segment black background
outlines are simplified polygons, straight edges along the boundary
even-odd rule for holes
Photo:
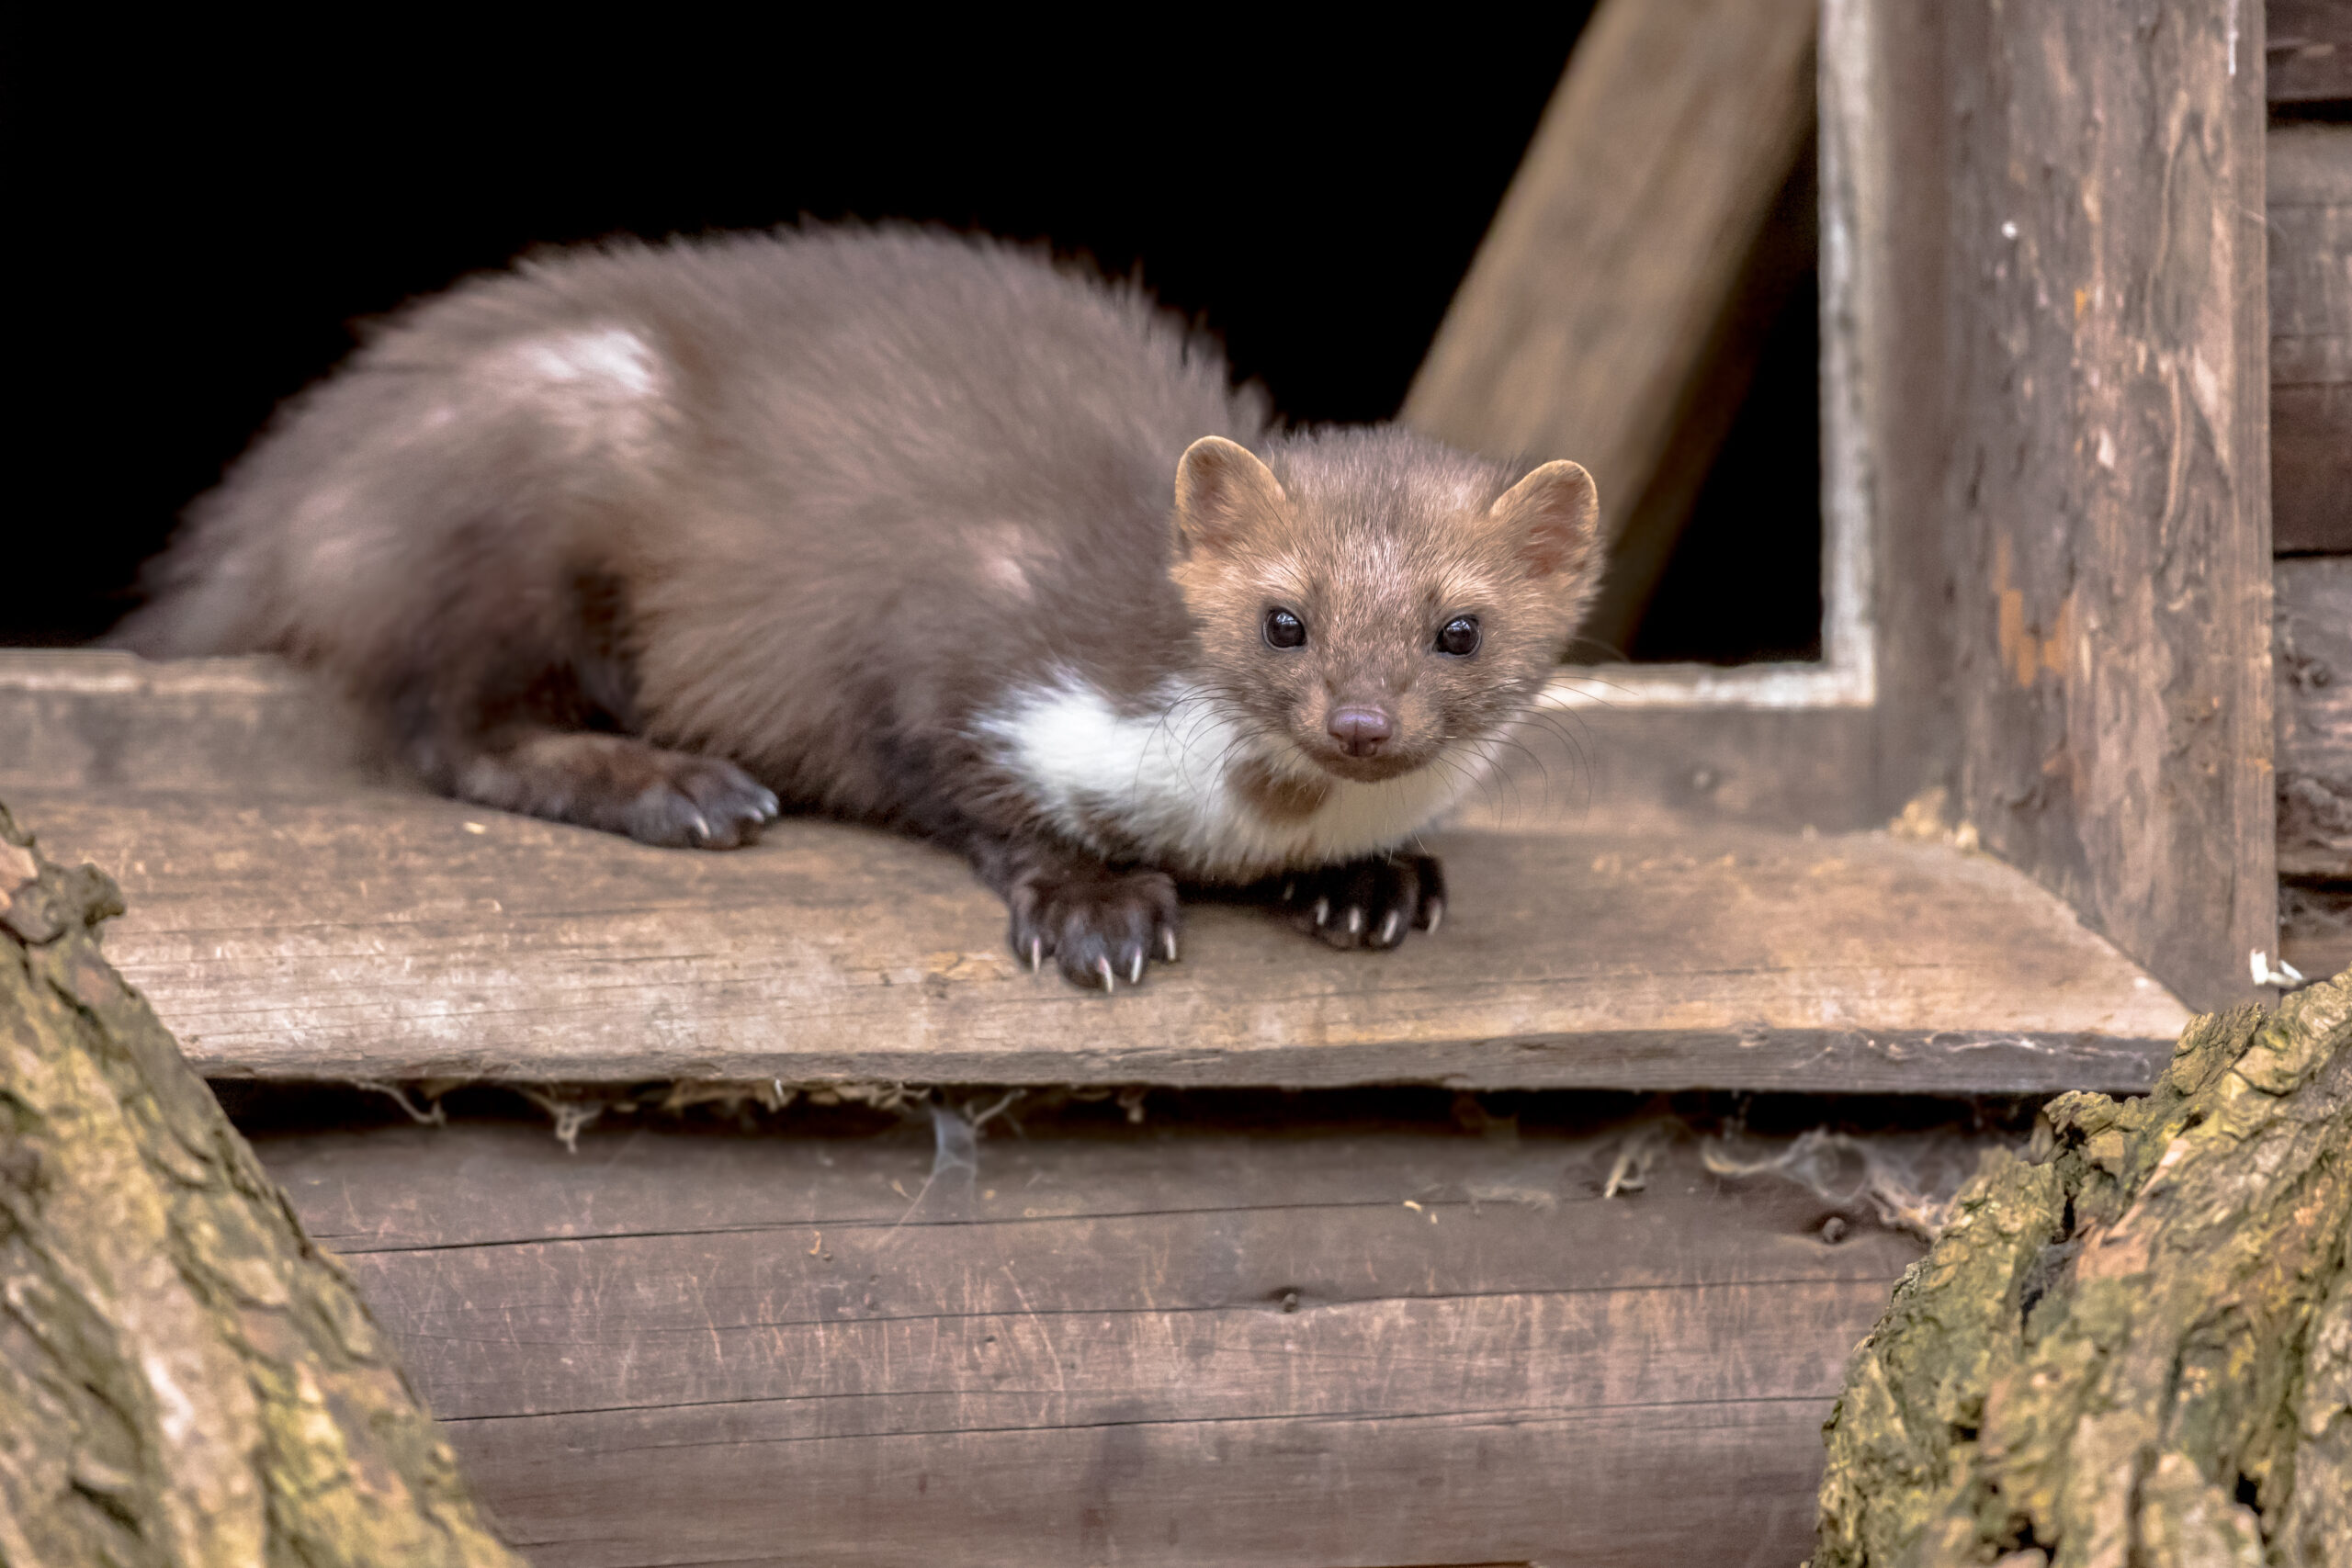
[[[582,10],[495,27],[406,11],[255,23],[49,22],[16,33],[6,65],[18,281],[19,431],[0,643],[69,643],[98,633],[128,605],[136,567],[285,397],[325,371],[351,346],[350,323],[538,244],[845,218],[914,218],[1047,242],[1148,285],[1222,335],[1240,373],[1264,380],[1283,414],[1299,421],[1372,420],[1393,414],[1561,73],[1588,6],[1517,13],[1507,33],[1438,16],[1415,28],[1277,26],[1173,12],[1161,20],[950,28],[892,8],[814,29],[720,15],[594,21]],[[1791,446],[1809,453],[1815,402],[1810,312],[1789,323],[1634,652],[1717,658],[1804,649],[1818,607],[1758,600],[1758,563],[1778,554],[1805,600],[1817,514],[1809,472],[1749,471]],[[1798,486],[1792,522],[1759,529],[1755,495]]]

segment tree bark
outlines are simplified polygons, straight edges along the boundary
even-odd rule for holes
[[[516,1565],[471,1498],[454,1461],[339,1263],[310,1243],[282,1196],[144,1002],[103,960],[96,926],[122,908],[113,883],[91,865],[66,872],[42,859],[0,806],[0,1562],[19,1568],[93,1564]]]
[[[2049,1103],[2027,1158],[1995,1156],[1960,1199],[1954,1222],[1899,1284],[1886,1316],[1857,1350],[1829,1424],[1815,1568],[1897,1563],[2116,1568],[2203,1564],[2312,1568],[2352,1562],[2352,1268],[2346,1258],[2352,1209],[2352,976],[2291,995],[2271,1017],[2251,1008],[2197,1020],[2153,1093],[2120,1104],[2098,1094],[2066,1094]]]

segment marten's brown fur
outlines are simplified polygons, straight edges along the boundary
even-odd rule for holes
[[[894,826],[956,847],[1009,901],[1016,951],[1104,989],[1177,953],[1176,878],[1238,883],[1286,872],[1303,916],[1337,944],[1386,947],[1442,911],[1436,863],[1393,852],[1473,784],[1540,688],[1598,580],[1596,498],[1582,468],[1555,461],[1524,474],[1389,427],[1281,434],[1213,349],[1144,299],[996,243],[911,231],[836,230],[567,253],[464,285],[397,318],[334,376],[297,400],[193,514],[119,640],[154,656],[277,649],[339,677],[382,716],[424,778],[447,794],[670,844],[719,849],[748,842],[784,803]]]

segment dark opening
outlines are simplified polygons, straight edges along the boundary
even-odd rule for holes
[[[1486,29],[1373,29],[1259,24],[1209,50],[1180,38],[906,28],[884,17],[829,34],[637,22],[628,34],[449,33],[422,22],[400,37],[311,21],[303,32],[183,20],[126,33],[100,17],[51,13],[20,33],[5,66],[6,127],[19,151],[17,346],[26,387],[0,643],[64,645],[96,636],[130,605],[135,570],[284,400],[330,369],[352,344],[349,325],[539,244],[845,218],[909,217],[1048,242],[1147,284],[1223,335],[1239,371],[1265,381],[1285,415],[1303,422],[1377,420],[1394,412],[1527,144],[1589,7],[1575,4],[1530,18],[1503,41]],[[1739,659],[1804,651],[1819,620],[1809,313],[1788,316],[1631,651],[1640,658]]]

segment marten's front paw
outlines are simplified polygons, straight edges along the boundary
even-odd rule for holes
[[[1016,883],[1009,896],[1012,946],[1034,972],[1051,957],[1072,984],[1110,992],[1120,984],[1138,984],[1151,960],[1172,962],[1178,957],[1179,902],[1174,883],[1166,873],[1148,870],[1123,872],[1104,867],[1035,874]]]
[[[1388,949],[1399,944],[1408,929],[1436,931],[1445,912],[1445,891],[1441,863],[1432,855],[1380,855],[1298,874],[1285,879],[1279,897],[1296,923],[1334,947]]]

